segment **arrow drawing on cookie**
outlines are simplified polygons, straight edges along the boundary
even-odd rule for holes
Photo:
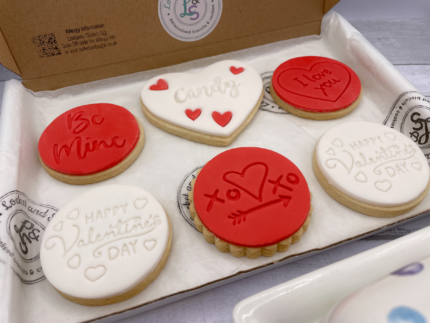
[[[287,207],[291,199],[291,197],[287,196],[279,195],[279,199],[274,200],[257,206],[245,211],[237,210],[236,212],[238,213],[232,213],[232,214],[228,216],[228,218],[233,219],[233,225],[236,225],[236,219],[238,224],[239,224],[243,221],[244,222],[246,221],[246,217],[251,213],[270,206],[273,205],[283,202],[283,207]]]

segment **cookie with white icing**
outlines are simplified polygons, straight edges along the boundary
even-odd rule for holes
[[[70,184],[81,185],[99,182],[115,176],[127,169],[138,157],[143,148],[145,139],[143,127],[139,120],[125,108],[117,105],[105,103],[96,103],[77,107],[69,110],[59,116],[49,124],[40,137],[38,145],[39,157],[43,167],[49,175],[58,180]]]
[[[379,124],[359,121],[343,123],[328,130],[319,140],[314,151],[313,162],[314,173],[322,186],[330,196],[342,204],[358,212],[368,215],[379,217],[392,217],[408,212],[420,203],[426,195],[429,189],[429,167],[426,158],[420,149],[410,138],[395,130]]]
[[[423,323],[430,322],[430,309],[428,305],[428,300],[430,296],[430,292],[427,287],[430,280],[430,259],[428,258],[417,262],[412,263],[396,271],[376,282],[352,293],[336,304],[323,320],[322,323],[361,323],[365,322],[380,323]]]
[[[101,186],[84,194],[69,203],[60,210],[51,221],[44,234],[40,254],[42,267],[48,280],[62,296],[76,303],[93,306],[112,304],[125,300],[141,292],[158,276],[166,263],[170,252],[172,238],[170,220],[162,205],[148,192],[138,187],[119,185]]]
[[[185,73],[173,73],[161,75],[150,79],[144,86],[141,92],[141,103],[143,112],[149,121],[157,127],[172,134],[194,141],[216,146],[227,146],[238,136],[249,123],[257,111],[263,96],[263,86],[261,76],[250,66],[242,62],[233,60],[227,60],[210,65],[200,72],[195,74]]]

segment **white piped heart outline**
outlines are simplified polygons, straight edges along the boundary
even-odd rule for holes
[[[375,188],[383,192],[386,192],[391,189],[392,185],[391,182],[387,181],[388,180],[385,180],[381,181],[375,182]]]
[[[362,172],[360,172],[356,174],[355,179],[357,181],[361,183],[365,183],[367,182],[367,178],[365,174]]]
[[[148,202],[146,198],[139,198],[134,201],[134,205],[137,210],[141,210],[142,209],[146,206]]]
[[[148,251],[152,251],[155,247],[157,243],[156,240],[152,239],[154,240],[150,240],[144,241],[143,245]]]
[[[79,210],[77,209],[75,209],[73,210],[68,213],[67,214],[67,218],[71,220],[76,220],[79,216]]]
[[[335,156],[335,153],[333,149],[331,148],[330,148],[324,152],[327,154],[333,156]]]
[[[396,134],[393,132],[387,132],[384,134],[386,138],[392,141],[394,141],[396,138]]]
[[[69,268],[74,269],[78,268],[80,266],[81,260],[80,256],[77,254],[75,254],[72,258],[71,257],[67,263],[67,264]]]
[[[419,171],[421,171],[422,167],[422,164],[418,162],[413,162],[415,163],[411,163],[411,166],[415,169]]]
[[[105,267],[101,265],[102,266],[93,267],[89,267],[85,272],[85,276],[89,281],[94,282],[96,281],[105,275],[106,271],[106,269]]]
[[[59,232],[63,231],[62,230],[63,223],[62,221],[60,222],[54,226],[53,225],[53,230]]]
[[[339,147],[343,147],[343,142],[339,139],[335,139],[332,143],[334,146]]]

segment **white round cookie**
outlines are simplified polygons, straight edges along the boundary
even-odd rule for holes
[[[169,220],[163,206],[149,193],[141,188],[122,185],[108,185],[92,190],[80,196],[63,207],[55,216],[45,231],[42,242],[40,255],[42,267],[49,282],[61,293],[74,298],[89,300],[97,300],[109,298],[124,294],[137,286],[155,271],[163,257],[170,248],[169,242],[170,232]]]
[[[220,137],[229,137],[241,126],[252,112],[261,99],[263,85],[261,77],[255,69],[249,65],[235,60],[225,60],[211,65],[198,73],[173,73],[160,75],[149,80],[144,86],[141,92],[141,100],[145,107],[155,116],[171,124],[203,134]],[[231,112],[231,119],[226,125],[217,123],[217,118],[213,116],[214,112],[223,115]],[[156,86],[161,78],[167,83],[168,89],[162,90],[151,90],[151,87]],[[187,114],[187,109],[193,113],[200,109],[200,115]]]
[[[318,141],[315,152],[317,164],[327,181],[341,192],[355,200],[375,206],[386,207],[393,207],[406,204],[414,201],[425,191],[429,183],[429,167],[426,158],[420,149],[410,138],[395,130],[379,124],[368,122],[345,122],[328,130]]]

